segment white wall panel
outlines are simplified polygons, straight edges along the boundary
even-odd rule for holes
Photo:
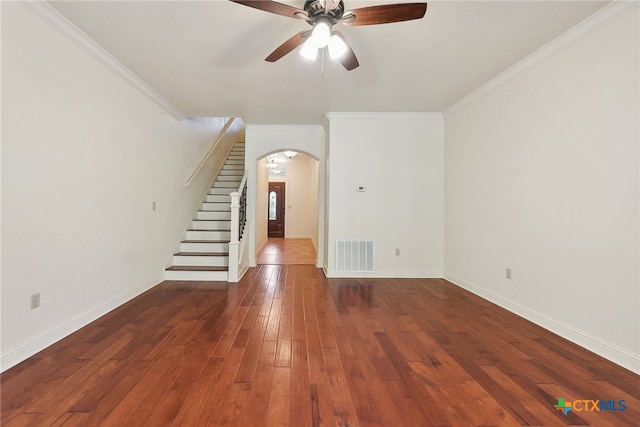
[[[445,116],[445,201],[445,277],[635,371],[640,371],[639,178],[639,22],[637,9],[597,32]],[[506,279],[506,268],[511,268],[512,279]]]
[[[165,263],[212,178],[212,171],[202,172],[186,190],[183,183],[214,141],[224,124],[224,119],[187,119],[180,121],[96,61],[19,4],[2,2],[2,364],[5,369],[70,333],[162,280]],[[40,308],[30,310],[30,295],[40,292]]]
[[[346,276],[336,272],[334,251],[336,239],[371,239],[375,241],[376,255],[376,273],[371,276],[384,277],[441,277],[443,265],[443,122],[441,114],[387,113],[330,113],[328,185],[328,240],[327,275],[332,276]],[[362,185],[366,191],[356,191]]]

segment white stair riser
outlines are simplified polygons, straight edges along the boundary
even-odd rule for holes
[[[213,187],[209,190],[208,194],[223,195],[227,195],[228,197],[231,192],[232,192],[225,188],[217,188]]]
[[[226,160],[224,164],[227,165],[238,165],[243,166],[244,164],[244,160]]]
[[[216,181],[214,184],[214,188],[228,188],[229,192],[237,191],[239,184],[240,183],[226,182]]]
[[[220,173],[221,176],[237,176],[241,177],[244,175],[244,171],[240,169],[232,169],[230,170],[221,170]]]
[[[226,212],[214,212],[200,211],[198,212],[197,212],[195,220],[230,220],[231,218],[231,213],[230,211]]]
[[[185,271],[165,270],[165,280],[194,281],[228,281],[229,276],[227,271]]]
[[[193,220],[191,226],[191,228],[195,230],[216,230],[220,231],[221,230],[230,230],[231,226],[231,221],[219,221],[215,220],[211,221],[206,221]]]
[[[224,241],[230,241],[230,231],[195,231],[191,230],[186,232],[186,240],[201,240]]]
[[[244,165],[238,165],[232,164],[234,165],[224,165],[222,170],[227,170],[242,171],[243,173],[244,169]]]
[[[229,263],[228,256],[200,256],[178,255],[173,255],[173,265],[178,266],[228,266]]]
[[[230,175],[220,175],[216,180],[216,182],[232,182],[237,183],[238,186],[242,179],[242,176]]]
[[[201,206],[201,210],[206,211],[223,211],[230,210],[230,205],[227,203],[213,203],[204,202]]]
[[[188,243],[182,242],[179,246],[179,251],[182,252],[228,252],[228,243]]]
[[[214,203],[227,203],[230,207],[231,197],[228,195],[207,195],[205,199],[205,202]]]

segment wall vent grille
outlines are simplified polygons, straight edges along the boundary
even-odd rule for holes
[[[371,273],[375,273],[375,262],[374,241],[366,239],[337,239],[335,252],[336,256],[336,272],[348,272]]]

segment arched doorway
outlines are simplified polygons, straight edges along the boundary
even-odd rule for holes
[[[249,266],[257,266],[256,258],[259,250],[267,240],[267,225],[266,221],[267,209],[268,172],[267,167],[268,161],[267,156],[288,150],[296,151],[301,160],[305,158],[313,165],[313,179],[315,184],[312,190],[317,201],[316,208],[311,218],[306,218],[307,223],[313,221],[316,226],[316,233],[314,243],[317,249],[316,267],[325,268],[326,249],[325,220],[325,188],[326,172],[325,157],[326,135],[325,128],[321,125],[254,125],[248,124],[245,130],[247,178],[247,217],[250,230],[248,234],[247,251],[248,262]],[[297,234],[295,227],[292,229],[285,216],[285,233]],[[289,187],[287,187],[287,201],[289,198]],[[292,209],[296,209],[297,204],[292,204]],[[289,222],[295,218],[289,215]]]
[[[308,263],[315,264],[317,257],[315,253],[318,246],[318,188],[319,160],[298,151],[295,156],[286,156],[281,152],[269,154],[257,161],[256,176],[256,216],[255,225],[256,247],[259,258],[260,251],[269,243],[272,250],[287,259],[297,259],[296,264],[302,259],[309,260],[308,256],[303,258],[286,256],[281,252],[286,250],[308,252],[309,247],[313,248],[314,255]],[[290,241],[286,245],[282,242],[275,242],[279,237]]]

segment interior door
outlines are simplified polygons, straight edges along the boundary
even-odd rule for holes
[[[269,182],[268,203],[268,237],[280,237],[284,238],[285,234],[285,182]]]

